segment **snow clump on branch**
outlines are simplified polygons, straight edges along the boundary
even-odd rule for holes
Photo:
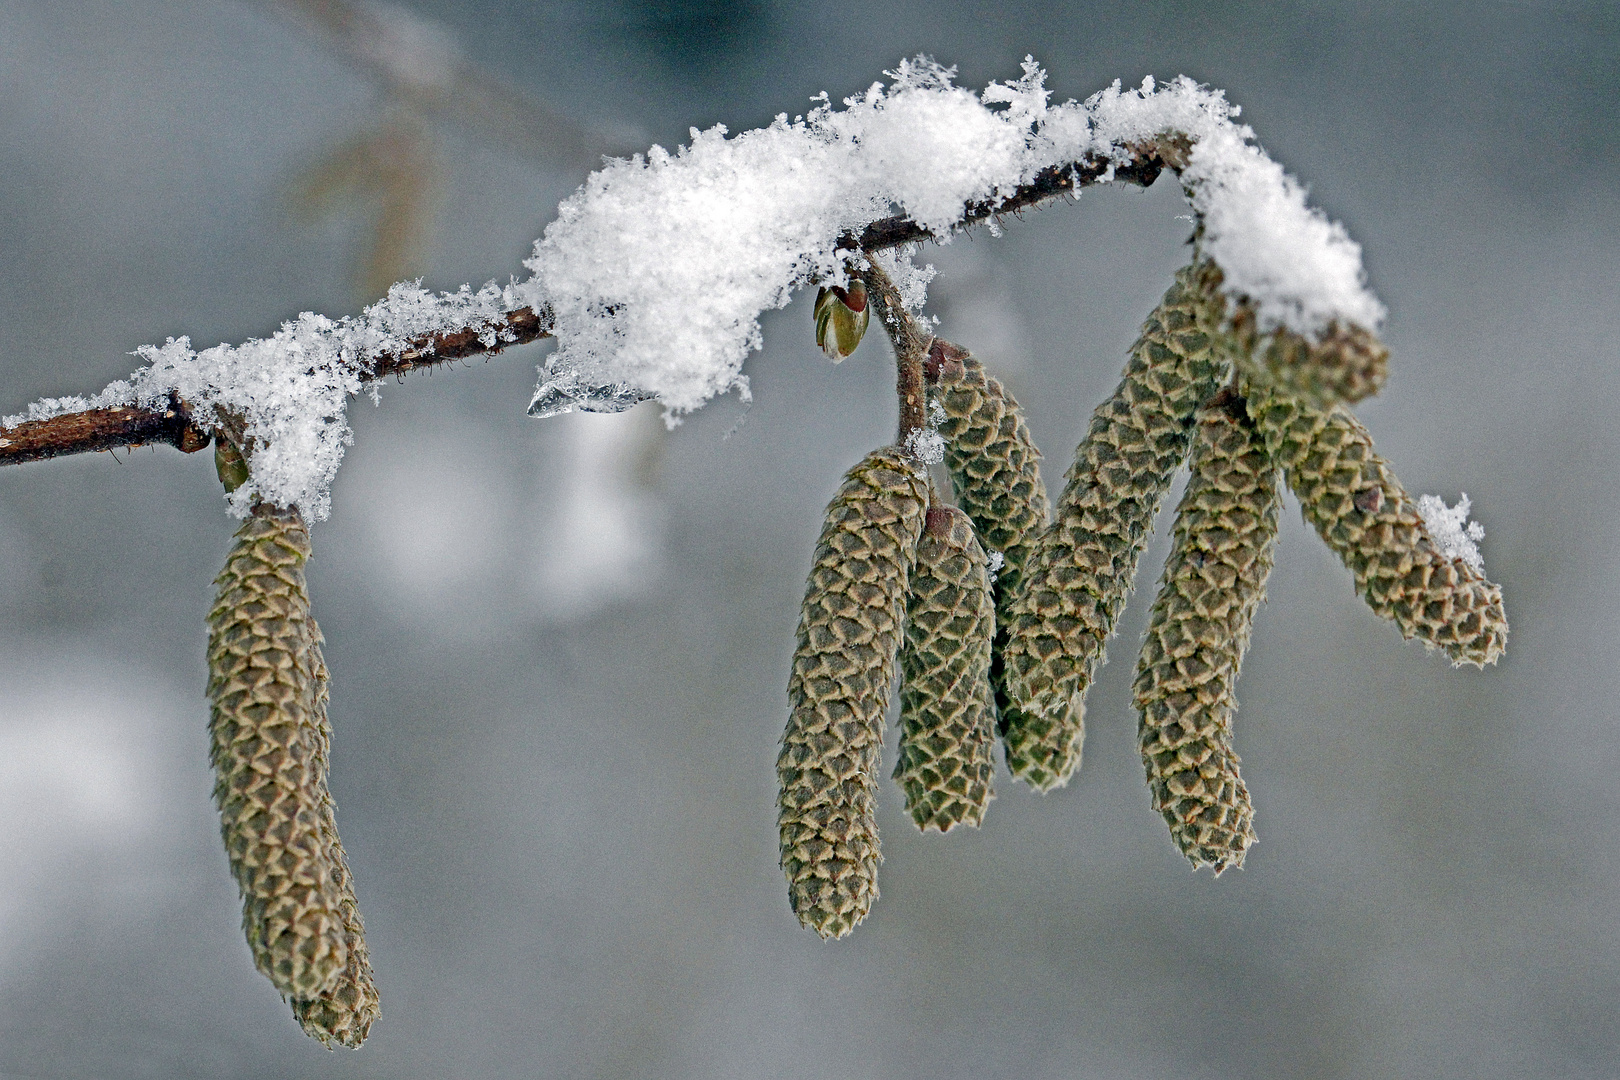
[[[1118,83],[1084,102],[1049,106],[1044,70],[1026,58],[1022,77],[976,94],[953,85],[954,71],[918,57],[835,110],[824,94],[810,114],[730,137],[724,125],[693,133],[690,145],[611,162],[565,202],[526,263],[535,276],[517,286],[520,295],[553,311],[559,347],[552,366],[587,383],[629,384],[652,392],[673,413],[686,412],[731,389],[747,392],[742,362],[762,341],[758,317],[813,280],[843,285],[848,252],[839,243],[896,208],[945,242],[973,205],[1005,198],[1049,167],[1101,161],[1124,164],[1160,137],[1182,135],[1193,145],[1181,177],[1204,224],[1202,245],[1226,272],[1225,290],[1254,304],[1263,330],[1283,326],[1314,337],[1335,321],[1376,329],[1385,311],[1365,285],[1358,244],[1305,202],[1305,190],[1259,149],[1222,94],[1183,77],[1160,87],[1149,77],[1139,90],[1122,92]]]

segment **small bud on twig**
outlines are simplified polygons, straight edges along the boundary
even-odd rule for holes
[[[817,344],[834,363],[839,363],[855,351],[863,337],[870,319],[870,310],[866,286],[860,278],[852,278],[848,290],[835,286],[819,288],[814,310]]]

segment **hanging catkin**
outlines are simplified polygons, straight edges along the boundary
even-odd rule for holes
[[[958,824],[980,825],[991,797],[994,766],[994,702],[989,676],[995,619],[984,553],[967,515],[954,507],[930,508],[909,580],[904,641],[899,655],[902,677],[899,757],[893,774],[904,792],[906,808],[919,828],[946,832]]]
[[[865,917],[877,895],[877,869],[880,857],[875,811],[882,745],[909,575],[924,524],[927,487],[919,466],[892,447],[875,451],[850,470],[828,508],[806,588],[788,692],[791,710],[778,761],[781,864],[788,882],[790,905],[802,923],[825,938],[845,936]]]
[[[1342,406],[1323,412],[1285,394],[1255,385],[1247,388],[1249,412],[1300,502],[1304,517],[1354,574],[1357,591],[1377,614],[1394,622],[1406,639],[1415,637],[1446,652],[1455,664],[1470,663],[1479,666],[1495,662],[1504,650],[1508,628],[1500,589],[1461,559],[1440,554],[1420,513],[1384,459],[1376,453],[1369,432]]]
[[[1216,389],[1231,363],[1220,330],[1225,304],[1214,287],[1220,278],[1208,262],[1185,267],[1144,326],[1115,394],[1095,411],[1057,504],[1053,524],[1042,534],[1025,568],[1022,588],[1014,600],[1003,658],[1007,692],[1016,711],[1003,723],[1008,764],[1014,774],[1041,792],[1066,782],[1080,762],[1083,734],[1083,697],[1129,591],[1154,516],[1174,474],[1186,456],[1196,410]]]
[[[1378,393],[1387,379],[1389,352],[1377,335],[1363,327],[1333,323],[1312,340],[1285,328],[1277,328],[1261,335],[1256,328],[1254,312],[1246,306],[1238,308],[1230,327],[1238,344],[1233,356],[1242,379],[1278,390],[1324,410],[1336,404],[1351,404]]]
[[[286,999],[308,999],[333,990],[350,959],[343,907],[343,887],[334,869],[322,823],[325,800],[325,741],[316,705],[319,691],[304,570],[310,551],[308,531],[299,513],[260,505],[237,532],[234,545],[216,582],[216,601],[210,613],[208,646],[211,752],[223,839],[244,903],[243,927],[257,966]]]
[[[1236,681],[1275,555],[1280,501],[1280,473],[1244,411],[1243,400],[1228,389],[1202,408],[1191,454],[1191,476],[1179,506],[1172,548],[1166,563],[1138,663],[1133,697],[1140,713],[1139,738],[1153,807],[1164,815],[1174,842],[1195,868],[1209,864],[1217,874],[1240,865],[1254,840],[1252,804],[1232,744]]]
[[[329,1046],[335,1043],[352,1048],[361,1046],[380,1011],[380,1001],[373,978],[362,922],[350,872],[335,824],[335,805],[328,791],[322,797],[320,821],[321,833],[338,892],[349,958],[334,987],[316,997],[292,999],[292,1010],[305,1032]],[[331,730],[327,715],[329,676],[321,649],[323,639],[315,620],[310,619],[309,667],[315,674],[314,703],[320,740],[318,760],[323,779],[329,764]]]
[[[1013,600],[1022,585],[1025,567],[1050,514],[1050,503],[1039,470],[1040,453],[1032,441],[1022,410],[1009,392],[969,352],[936,338],[925,368],[944,416],[937,427],[945,443],[944,458],[960,507],[967,513],[984,545],[1004,556],[993,586],[997,626],[991,677],[1003,728],[1013,722],[1017,710],[1007,698],[1002,660]]]

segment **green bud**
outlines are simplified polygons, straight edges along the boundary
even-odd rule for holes
[[[848,290],[836,286],[820,288],[815,306],[816,341],[830,360],[837,363],[853,353],[862,339],[870,319],[867,291],[863,282],[857,278],[852,280]]]
[[[233,492],[249,479],[249,468],[241,453],[230,440],[222,436],[215,436],[215,463],[218,477],[227,492]]]

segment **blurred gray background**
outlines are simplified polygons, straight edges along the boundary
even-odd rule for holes
[[[1241,873],[1191,875],[1147,802],[1128,697],[1133,654],[1166,542],[1158,537],[1090,705],[1086,765],[1068,788],[1042,798],[1005,778],[983,830],[919,837],[884,781],[882,901],[851,939],[824,945],[792,919],[776,862],[773,767],[799,596],[822,509],[844,468],[893,432],[890,356],[877,340],[835,370],[815,351],[806,299],[767,319],[750,408],[722,398],[666,437],[646,406],[621,419],[524,417],[542,346],[409,379],[351,407],[356,433],[309,576],[333,674],[334,786],[385,1006],[365,1048],[332,1055],[304,1036],[249,958],[210,800],[201,622],[232,530],[207,456],[146,449],[0,470],[0,1077],[853,1078],[1616,1077],[1620,1068],[1620,297],[1620,11],[1611,2],[1355,3],[534,3],[422,0],[375,12],[387,48],[343,39],[321,2],[7,0],[0,21],[0,413],[46,394],[93,391],[135,366],[130,349],[185,332],[200,346],[267,333],[298,310],[357,311],[378,273],[398,271],[443,288],[508,275],[599,153],[684,142],[689,125],[743,129],[864,88],[903,55],[930,52],[977,88],[1035,54],[1061,98],[1183,72],[1227,89],[1265,144],[1363,244],[1395,361],[1387,391],[1358,410],[1412,491],[1472,496],[1490,576],[1504,585],[1514,633],[1497,669],[1456,671],[1374,618],[1289,500],[1279,559],[1242,683],[1237,737],[1262,839]],[[1143,318],[1185,256],[1186,211],[1172,183],[1103,191],[924,253],[943,334],[975,348],[1025,401],[1054,487]]]

